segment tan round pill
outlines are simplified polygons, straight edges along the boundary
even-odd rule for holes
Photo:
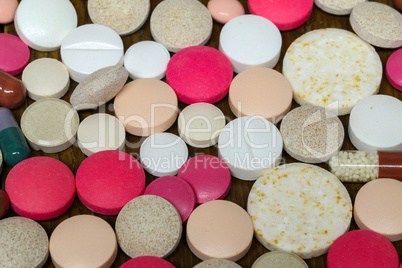
[[[194,268],[241,268],[241,266],[236,263],[235,262],[223,259],[209,259],[200,263],[193,267]]]
[[[273,268],[308,268],[308,266],[304,260],[295,254],[279,251],[274,251],[265,254],[261,256],[253,263],[252,268],[268,268],[266,267]]]

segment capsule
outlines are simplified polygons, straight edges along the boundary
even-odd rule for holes
[[[24,136],[15,119],[12,113],[9,109],[0,106],[0,148],[2,152],[4,161],[8,166],[14,166],[21,161],[29,157],[30,155],[30,150],[28,146]]]
[[[331,157],[329,161],[329,167],[331,172],[344,182],[366,182],[380,178],[390,178],[402,181],[402,152],[398,151],[374,151],[370,152],[364,151],[340,151],[339,153]]]
[[[14,77],[5,72],[0,70],[0,106],[12,109],[17,107],[21,105],[25,101],[26,93],[26,88],[21,80]]]

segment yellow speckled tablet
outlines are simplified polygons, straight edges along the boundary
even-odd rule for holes
[[[356,103],[363,98],[377,93],[381,82],[382,74],[382,66],[380,58],[374,48],[356,35],[348,31],[339,29],[328,28],[309,32],[296,39],[289,47],[284,58],[283,65],[283,73],[288,79],[292,86],[294,93],[294,100],[301,105],[327,106],[334,112],[339,115],[349,114]]]
[[[332,243],[349,229],[352,215],[352,206],[350,197],[345,187],[333,174],[317,166],[299,163],[292,163],[272,169],[258,179],[253,186],[248,198],[248,212],[253,222],[256,238],[267,248],[272,251],[278,250],[296,254],[305,259],[316,257],[326,253]]]

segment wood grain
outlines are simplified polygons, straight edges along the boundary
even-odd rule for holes
[[[280,62],[274,69],[281,71],[284,53],[292,42],[298,37],[307,32],[315,29],[330,28],[339,28],[352,31],[348,16],[336,16],[325,13],[315,6],[312,14],[306,23],[300,27],[290,31],[282,32],[283,42]],[[192,254],[186,243],[184,226],[184,232],[179,247],[166,259],[179,268],[192,267],[201,261]],[[46,155],[60,160],[69,166],[74,174],[85,156],[76,145],[58,154],[46,154],[32,150],[32,156]],[[232,178],[232,186],[226,199],[234,202],[245,208],[248,195],[253,183]],[[71,208],[61,216],[56,219],[38,222],[45,228],[49,236],[57,225],[69,217],[79,214],[95,214],[89,210],[76,198]],[[264,253],[269,252],[254,238],[252,247],[246,256],[239,260],[238,264],[245,268],[250,267],[257,258]],[[144,26],[137,32],[123,38],[125,49],[134,43],[143,40],[152,40],[148,18]],[[91,23],[86,7],[88,1],[72,0],[78,15],[78,21],[79,25]],[[140,144],[143,139],[128,134],[126,152],[138,157]],[[391,87],[384,74],[379,93],[393,96],[402,100],[402,93]],[[220,31],[223,25],[214,22],[212,36],[207,45],[218,49]],[[91,114],[98,112],[113,114],[110,102],[96,110],[79,112],[81,121]],[[40,58],[49,57],[61,60],[59,51],[47,53],[31,50],[31,56],[30,61]],[[190,156],[201,154],[217,155],[217,146],[204,149],[189,148]],[[326,267],[326,255],[306,261],[310,268]],[[229,109],[227,97],[216,104],[230,120],[235,118]],[[33,103],[32,99],[27,98],[22,106],[12,111],[19,123],[22,114],[26,107]],[[386,61],[390,54],[396,50],[376,48],[381,58],[384,70]],[[353,201],[362,184],[345,183]],[[118,255],[113,267],[118,267],[130,258],[119,249]],[[6,178],[10,168],[5,166],[1,175],[1,185],[3,190]],[[69,101],[72,91],[78,85],[73,81],[68,92],[62,99]],[[117,217],[97,215],[110,223],[113,228]],[[16,34],[14,24],[4,25],[4,32]],[[349,140],[346,133],[343,149],[354,149]],[[402,241],[393,243],[402,259]],[[341,120],[346,130],[348,123],[348,116],[341,116]],[[167,131],[177,135],[177,122]],[[284,152],[284,163],[295,162]],[[161,0],[151,0],[151,9],[152,11]],[[392,0],[380,0],[380,2],[393,6]],[[153,176],[147,174],[147,184],[154,180]],[[45,267],[54,267],[49,257]],[[357,229],[356,223],[352,220],[351,230]],[[246,0],[241,0],[242,3],[248,12]],[[8,217],[16,215],[13,211],[9,211]],[[186,105],[180,102],[179,106],[182,110]],[[207,4],[208,0],[202,0],[203,4]],[[292,108],[297,107],[297,103],[293,103]]]

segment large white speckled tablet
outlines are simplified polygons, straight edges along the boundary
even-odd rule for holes
[[[381,82],[382,74],[382,64],[379,56],[373,47],[354,34],[348,31],[339,29],[328,28],[309,32],[296,39],[287,50],[283,63],[283,74],[287,77],[291,84],[294,92],[294,100],[301,105],[327,106],[332,111],[339,115],[349,114],[354,105],[363,98],[377,93]]]
[[[336,176],[317,166],[299,163],[292,163],[272,169],[258,179],[253,186],[248,198],[248,212],[252,219],[256,238],[267,248],[272,251],[278,250],[296,254],[305,259],[316,257],[326,253],[332,243],[349,229],[352,215],[352,205],[350,197],[346,189]]]
[[[351,13],[354,6],[358,5],[358,4],[366,1],[368,0],[314,0],[315,5],[324,11],[331,14],[338,15],[347,15]]]

